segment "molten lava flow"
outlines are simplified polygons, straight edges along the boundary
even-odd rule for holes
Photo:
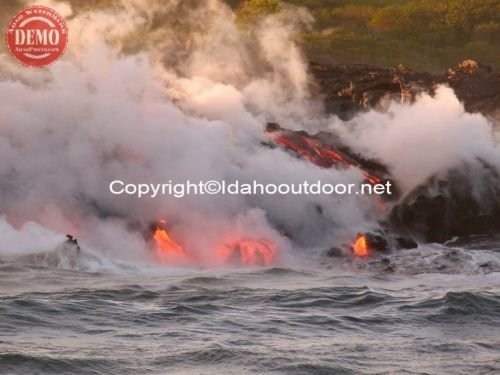
[[[219,260],[225,263],[237,263],[252,266],[267,266],[271,265],[275,258],[277,253],[276,245],[273,242],[266,240],[239,239],[228,243],[222,246],[217,250],[216,254]]]
[[[278,144],[286,149],[292,150],[300,156],[309,161],[323,168],[330,168],[334,167],[341,168],[345,168],[354,167],[360,169],[367,182],[374,185],[382,182],[382,179],[371,173],[361,165],[358,161],[339,150],[335,149],[318,139],[303,132],[295,132],[279,128],[266,131],[266,134]]]
[[[360,257],[364,257],[368,255],[368,246],[366,237],[363,235],[359,235],[354,244],[353,248],[355,255]]]
[[[177,257],[181,257],[183,258],[187,256],[187,255],[183,247],[178,244],[172,239],[170,237],[166,230],[159,226],[157,226],[155,230],[154,237],[158,250],[160,255],[172,255]],[[159,224],[164,224],[163,220]]]

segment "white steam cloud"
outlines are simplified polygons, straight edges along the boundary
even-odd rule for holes
[[[500,167],[500,152],[493,125],[483,115],[466,113],[463,106],[449,87],[439,86],[434,97],[424,94],[412,105],[393,103],[386,114],[374,111],[358,116],[349,126],[334,124],[334,128],[345,134],[345,138],[348,143],[387,165],[404,193],[408,193],[429,178],[477,159],[481,159],[494,167]]]

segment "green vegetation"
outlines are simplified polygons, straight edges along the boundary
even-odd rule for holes
[[[253,27],[258,19],[288,6],[306,7],[314,17],[315,21],[311,29],[303,31],[298,40],[309,59],[329,63],[360,63],[382,66],[395,66],[402,64],[414,69],[435,72],[442,72],[464,60],[471,59],[500,68],[500,0],[222,0],[236,11],[239,21],[247,27]],[[64,0],[71,3],[75,13],[100,8],[117,6],[118,0]],[[24,5],[21,0],[0,0],[0,23],[5,26],[12,15]],[[184,16],[169,21],[167,13],[155,17],[154,28],[162,27],[164,23],[178,22],[179,31],[182,27]],[[181,12],[189,12],[191,6],[205,0],[180,0]],[[140,45],[140,38],[136,38],[135,46]],[[0,42],[0,53],[6,49]],[[143,30],[144,35],[152,30]]]
[[[238,12],[238,18],[244,22],[250,23],[254,21],[263,16],[279,11],[281,7],[281,2],[278,0],[254,0],[244,3],[240,8]]]
[[[238,12],[240,18],[250,22],[258,16],[275,11],[285,4],[304,7],[310,11],[316,20],[312,30],[303,33],[300,41],[309,58],[318,61],[338,63],[362,63],[383,66],[393,66],[403,64],[417,70],[440,72],[466,59],[474,59],[500,68],[500,0],[280,0],[248,0],[241,3]]]

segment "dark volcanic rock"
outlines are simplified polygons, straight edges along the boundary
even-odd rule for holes
[[[390,227],[394,232],[417,236],[426,242],[444,242],[456,236],[465,236],[483,234],[494,234],[500,232],[500,177],[497,170],[490,167],[485,167],[480,175],[477,168],[474,176],[468,175],[466,166],[465,168],[450,171],[444,179],[432,178],[426,184],[419,187],[399,204],[394,207],[389,216]]]
[[[472,112],[480,112],[486,115],[495,115],[500,108],[500,74],[471,60],[467,60],[454,69],[449,69],[446,74],[439,75],[415,72],[402,66],[392,69],[380,68],[364,65],[324,65],[314,62],[310,64],[310,70],[316,81],[324,101],[327,112],[336,114],[342,119],[347,120],[353,117],[357,112],[373,108],[381,110],[386,108],[390,100],[395,100],[401,102],[412,102],[419,93],[426,92],[433,94],[436,84],[447,84],[455,90],[457,96],[464,104],[467,111]]]
[[[399,249],[414,249],[418,247],[418,243],[413,239],[409,237],[398,237],[394,239]]]
[[[469,112],[480,112],[487,115],[495,115],[500,113],[500,73],[495,71],[490,67],[481,66],[477,62],[470,60],[466,60],[460,64],[456,69],[449,69],[448,72],[447,82],[454,90],[458,98],[464,103],[465,109]]]
[[[390,99],[404,102],[413,100],[417,94],[423,91],[432,91],[435,84],[440,82],[438,78],[428,73],[416,73],[402,67],[395,69],[378,68],[366,65],[335,65],[329,66],[311,62],[310,69],[317,82],[324,97],[325,107],[328,112],[336,114],[341,118],[345,120],[352,118],[359,111],[373,108],[378,109],[384,109]]]
[[[336,247],[332,247],[327,250],[326,249],[325,255],[328,257],[342,257],[344,254],[343,250],[340,248]]]
[[[369,248],[379,252],[384,252],[389,251],[389,246],[388,242],[384,237],[384,236],[373,233],[365,233],[364,235],[366,239],[366,242]]]

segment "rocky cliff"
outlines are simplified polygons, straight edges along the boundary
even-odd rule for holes
[[[380,68],[364,65],[325,65],[312,62],[310,66],[310,71],[314,77],[317,84],[316,92],[323,97],[326,110],[337,115],[344,120],[352,118],[356,112],[373,108],[383,110],[391,100],[410,102],[421,92],[432,92],[437,84],[446,84],[453,88],[457,96],[464,104],[466,110],[470,112],[480,112],[487,116],[498,116],[500,112],[500,73],[487,66],[483,66],[473,60],[468,60],[440,75],[422,72],[416,72],[401,66],[392,69]]]

